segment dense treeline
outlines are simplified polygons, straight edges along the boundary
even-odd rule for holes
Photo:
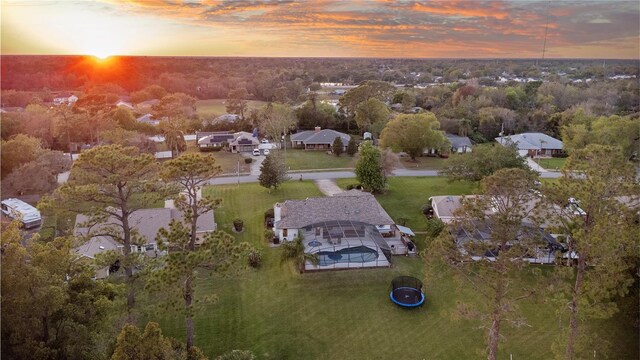
[[[87,90],[93,87],[107,85],[121,94],[138,91],[152,85],[159,85],[171,93],[180,92],[202,99],[226,97],[230,90],[243,87],[258,100],[273,101],[281,93],[286,92],[290,99],[295,100],[302,90],[314,82],[338,82],[350,85],[356,85],[367,80],[378,80],[411,85],[436,81],[453,82],[461,79],[484,78],[490,86],[492,79],[505,73],[522,77],[545,78],[551,81],[560,80],[558,73],[565,73],[573,79],[600,79],[617,74],[640,75],[637,61],[621,60],[608,60],[605,65],[599,60],[467,60],[442,59],[438,60],[402,59],[336,59],[304,58],[188,58],[166,57],[122,57],[111,59],[109,63],[100,63],[91,58],[76,56],[2,56],[1,75],[2,89],[33,91]]]

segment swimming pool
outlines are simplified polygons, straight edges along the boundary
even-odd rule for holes
[[[334,252],[330,251],[320,251],[317,253],[319,261],[319,265],[322,266],[332,265],[336,263],[346,263],[350,262],[357,263],[363,263],[375,261],[378,259],[378,252],[365,246],[357,246],[355,247],[345,248]]]

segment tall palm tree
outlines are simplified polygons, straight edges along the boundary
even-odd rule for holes
[[[293,241],[284,241],[281,246],[282,250],[281,257],[281,263],[292,261],[298,268],[301,274],[305,271],[305,266],[306,260],[310,262],[314,265],[318,265],[319,261],[317,254],[312,254],[306,253],[303,241],[304,240],[303,235],[299,233]]]
[[[461,119],[458,124],[458,132],[460,136],[468,136],[469,134],[472,130],[472,125],[470,120],[466,119]]]

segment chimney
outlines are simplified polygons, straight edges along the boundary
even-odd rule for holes
[[[281,206],[279,203],[276,203],[275,207],[274,205],[274,223],[281,220]]]
[[[321,129],[321,127],[317,126],[315,128],[315,132],[319,132]]]

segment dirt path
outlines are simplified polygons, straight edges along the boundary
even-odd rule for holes
[[[335,181],[336,180],[328,179],[320,179],[315,181],[316,184],[318,188],[321,192],[327,196],[332,196],[339,193],[341,193],[344,191],[339,187],[338,187]]]

